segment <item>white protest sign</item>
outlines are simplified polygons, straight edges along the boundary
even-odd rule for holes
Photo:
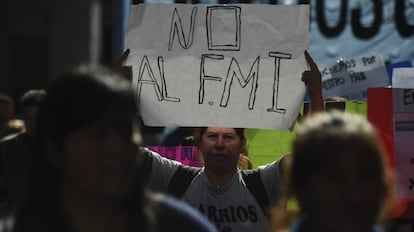
[[[181,126],[218,126],[288,130],[296,119],[306,89],[301,79],[302,72],[308,68],[303,53],[309,46],[309,5],[287,6],[283,5],[243,4],[227,5],[199,4],[141,4],[132,6],[129,18],[126,40],[126,47],[131,49],[127,64],[133,66],[133,86],[140,112],[145,124],[149,126],[167,126],[173,124]]]
[[[350,58],[342,59],[336,63],[322,66],[319,67],[322,74],[322,86],[324,99],[332,97],[344,97],[351,100],[366,100],[367,87],[384,87],[389,85],[386,69],[382,55],[374,53],[370,53]]]
[[[395,68],[393,69],[392,82],[392,86],[395,88],[414,88],[414,68],[412,67],[406,68]]]

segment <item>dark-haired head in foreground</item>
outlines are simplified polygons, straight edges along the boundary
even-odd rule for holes
[[[39,148],[33,160],[28,197],[14,213],[15,226],[13,231],[127,231],[168,231],[164,228],[182,231],[211,231],[212,226],[193,211],[169,199],[160,200],[147,192],[141,182],[139,146],[142,142],[138,124],[136,104],[130,83],[110,70],[97,66],[82,66],[59,77],[47,91],[47,96],[39,113],[36,131],[36,137]],[[176,215],[168,218],[164,215]]]
[[[301,218],[295,231],[316,231],[320,232],[337,231],[373,231],[384,205],[390,196],[389,180],[390,176],[385,160],[384,153],[373,126],[360,116],[335,111],[333,112],[321,113],[313,115],[306,119],[300,127],[293,144],[293,160],[291,174],[292,186],[298,199],[301,209]]]

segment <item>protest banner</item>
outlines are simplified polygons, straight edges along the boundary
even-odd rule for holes
[[[392,78],[392,86],[395,88],[414,88],[414,68],[412,67],[401,67],[397,68],[394,68]]]
[[[387,72],[382,55],[374,53],[364,54],[356,57],[348,58],[343,58],[332,64],[320,66],[320,70],[322,74],[322,81],[323,95],[324,99],[331,97],[342,97],[353,100],[358,100],[362,101],[366,100],[366,92],[368,87],[385,87],[390,85]]]
[[[238,4],[215,5],[207,4],[141,4],[132,6],[129,17],[126,38],[126,47],[131,49],[127,64],[133,66],[133,85],[138,106],[145,125],[150,126],[166,126],[170,125],[189,126],[219,126],[289,130],[297,116],[306,90],[301,79],[302,72],[308,68],[303,53],[309,46],[309,5],[284,6],[286,5]]]
[[[391,63],[386,64],[387,72],[389,80],[391,86],[393,86],[392,80],[393,76],[393,71],[398,68],[408,68],[413,67],[412,62],[410,61],[399,61],[401,62]]]
[[[195,146],[147,146],[147,148],[151,150],[156,152],[162,156],[172,160],[175,160],[185,165],[197,167],[202,167],[203,165],[203,161],[201,156],[202,155],[197,153],[197,147]]]
[[[385,147],[389,159],[389,163],[394,173],[394,191],[399,204],[391,217],[402,218],[414,218],[414,143],[411,142],[414,135],[414,89],[390,88],[368,88],[368,105],[367,118],[378,130]]]

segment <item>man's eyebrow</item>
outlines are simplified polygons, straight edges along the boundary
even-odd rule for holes
[[[216,132],[205,132],[205,134],[219,134]]]
[[[237,136],[237,134],[235,133],[230,132],[228,133],[224,133],[225,136]]]

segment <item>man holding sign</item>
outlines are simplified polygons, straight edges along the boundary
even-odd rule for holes
[[[145,173],[149,175],[149,185],[152,190],[169,193],[185,201],[202,212],[207,217],[223,232],[235,231],[246,232],[269,231],[269,224],[266,216],[268,207],[277,203],[287,188],[286,171],[289,155],[256,170],[240,171],[237,167],[238,158],[246,142],[242,130],[235,127],[249,127],[288,130],[295,121],[306,89],[312,101],[311,106],[314,111],[323,110],[321,83],[321,74],[317,66],[307,52],[302,52],[308,48],[308,34],[309,6],[273,6],[221,5],[217,6],[205,5],[186,6],[182,5],[143,5],[136,6],[131,13],[127,38],[127,47],[131,48],[131,55],[127,62],[132,65],[134,70],[133,83],[140,112],[145,124],[152,126],[166,126],[174,123],[183,126],[214,126],[200,128],[197,141],[205,163],[204,168],[191,168],[174,161],[162,157],[158,154],[143,148]],[[163,30],[165,25],[163,16],[171,15],[167,30]],[[249,27],[258,29],[259,33],[247,33]],[[299,70],[307,64],[311,68],[307,71]],[[236,77],[240,86],[231,85]],[[182,18],[190,19],[188,24],[182,23]],[[200,38],[206,38],[207,43],[203,45]],[[174,84],[182,89],[174,91]],[[248,94],[242,88],[250,87]],[[251,57],[253,51],[260,54]],[[185,34],[183,28],[189,28]],[[199,28],[206,28],[205,33]],[[218,100],[211,96],[219,96]],[[163,44],[163,39],[169,42]],[[195,56],[198,51],[199,59]],[[223,84],[218,86],[213,83]],[[301,82],[300,75],[305,86]]]
[[[195,138],[197,144],[203,157],[204,163],[204,168],[191,168],[169,159],[165,158],[154,152],[147,150],[143,151],[146,169],[145,173],[149,175],[149,185],[152,190],[169,193],[185,201],[202,212],[211,221],[218,227],[219,231],[269,231],[267,215],[269,207],[275,205],[286,193],[288,189],[288,173],[290,155],[286,155],[279,160],[254,170],[244,171],[239,170],[237,165],[246,141],[242,128],[211,127],[204,127],[197,130]],[[323,110],[323,105],[321,89],[321,75],[311,57],[305,52],[307,58],[310,64],[311,70],[303,72],[302,79],[308,88],[308,92],[312,100],[310,108],[314,111]]]

